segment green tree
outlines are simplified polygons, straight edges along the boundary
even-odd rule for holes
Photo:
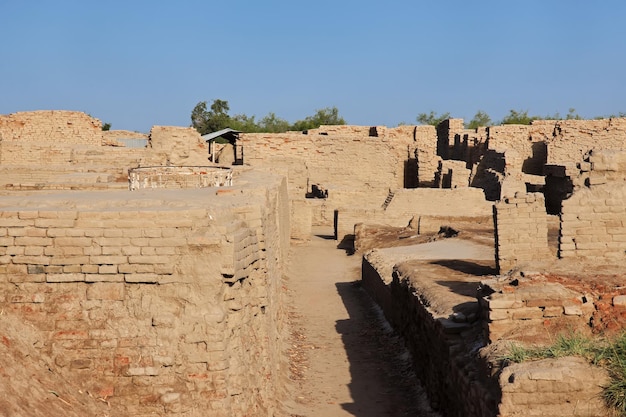
[[[481,110],[479,110],[474,116],[472,120],[467,124],[467,128],[471,129],[475,129],[479,127],[484,127],[488,126],[492,124],[492,121],[489,115],[485,112]]]
[[[566,119],[569,120],[582,120],[582,117],[576,112],[575,108],[569,108],[568,113],[566,116]]]
[[[205,101],[199,102],[192,111],[191,116],[192,126],[202,135],[220,130],[230,126],[232,124],[232,120],[228,113],[230,109],[227,101],[218,99],[215,99],[212,104],[209,111],[207,108],[207,102]]]
[[[289,122],[276,116],[276,113],[271,112],[259,121],[259,127],[262,132],[277,133],[281,133],[290,130],[291,126]]]
[[[111,129],[112,125],[113,124],[106,122],[108,123],[103,123],[102,127],[102,131],[109,131]]]
[[[542,118],[538,116],[529,116],[527,110],[521,111],[523,110],[517,111],[518,110],[511,109],[508,115],[505,116],[499,124],[517,124],[528,125],[534,120],[539,120]]]
[[[593,118],[596,120],[604,119],[617,118],[625,118],[626,116],[626,112],[620,112],[617,114],[613,114],[601,116],[597,116]]]
[[[227,127],[240,131],[250,133],[255,133],[261,131],[258,125],[255,120],[255,116],[248,116],[244,114],[239,114],[229,118],[230,120]]]
[[[430,111],[430,113],[419,113],[416,119],[418,122],[424,125],[431,125],[436,126],[443,121],[450,118],[450,112],[443,113],[442,115],[437,115],[434,111]]]
[[[296,121],[293,125],[291,130],[302,131],[317,128],[322,125],[345,125],[346,121],[340,116],[337,107],[328,107],[323,109],[318,109],[313,116],[309,116],[302,120]]]
[[[191,118],[192,126],[202,135],[209,133],[207,126],[207,121],[209,117],[209,113],[207,109],[207,101],[202,101],[197,104],[193,109],[191,114]]]

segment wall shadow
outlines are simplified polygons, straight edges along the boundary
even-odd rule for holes
[[[426,398],[407,358],[403,341],[393,330],[385,320],[380,310],[366,292],[360,287],[360,281],[354,282],[340,282],[335,284],[349,315],[348,319],[336,321],[336,329],[342,338],[349,362],[351,377],[349,388],[353,402],[341,404],[342,408],[357,417],[421,415],[420,411],[427,402]]]
[[[497,269],[492,265],[494,261],[488,261],[480,262],[464,260],[450,259],[452,260],[438,260],[430,262],[430,264],[442,266],[456,271],[475,276],[480,276],[493,275],[497,274]]]

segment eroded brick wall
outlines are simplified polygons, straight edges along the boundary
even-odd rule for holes
[[[138,209],[101,208],[87,209],[4,209],[0,214],[0,288],[2,307],[17,314],[46,335],[37,347],[55,363],[55,371],[80,383],[83,388],[109,402],[113,411],[120,415],[163,415],[216,416],[273,415],[285,373],[280,341],[284,330],[284,313],[281,306],[281,278],[288,242],[288,207],[286,186],[278,181],[268,186],[263,193],[240,197],[243,192],[218,194],[216,206],[167,209],[167,205]]]

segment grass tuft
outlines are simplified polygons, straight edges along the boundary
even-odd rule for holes
[[[505,361],[518,363],[533,360],[574,356],[585,357],[589,362],[603,367],[607,369],[611,377],[611,382],[603,389],[603,398],[607,406],[616,411],[619,416],[626,417],[626,331],[617,337],[611,339],[601,338],[592,339],[579,333],[572,333],[565,335],[559,335],[551,346],[542,347],[534,346],[528,347],[512,342],[507,353],[500,358]]]

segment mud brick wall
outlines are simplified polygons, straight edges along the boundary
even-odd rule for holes
[[[505,417],[535,415],[542,416],[580,415],[587,416],[603,416],[608,414],[600,395],[602,386],[608,382],[607,373],[600,368],[589,365],[584,359],[571,357],[509,365],[497,373],[478,351],[480,347],[467,329],[459,330],[452,321],[433,316],[428,306],[421,302],[418,290],[412,286],[401,265],[394,267],[392,282],[386,282],[386,275],[365,256],[362,267],[363,286],[379,305],[394,328],[401,333],[412,355],[414,365],[429,394],[430,399],[444,416],[498,416]],[[587,324],[594,308],[590,299],[583,300],[583,295],[558,285],[537,284],[510,286],[493,281],[483,283],[481,291],[491,291],[491,295],[479,294],[479,301],[484,310],[483,324],[495,330],[487,336],[493,341],[505,335],[512,340],[524,341],[526,337],[536,341],[556,335],[556,330],[579,328]]]
[[[55,111],[48,111],[20,112],[7,115],[0,115],[0,141],[5,142],[17,141],[23,143],[56,144],[81,144],[102,145],[102,124],[100,120],[93,118],[82,112],[53,110]]]
[[[531,129],[532,141],[544,140],[548,146],[547,164],[561,164],[580,161],[585,153],[592,149],[618,150],[626,148],[626,118],[611,118],[613,119],[587,120],[532,121]]]
[[[244,150],[244,162],[253,166],[266,166],[281,167],[290,174],[290,188],[295,191],[310,191],[310,185],[319,184],[329,190],[358,188],[371,190],[403,187],[405,183],[405,163],[410,159],[415,159],[416,150],[420,149],[418,163],[421,167],[418,175],[421,181],[433,181],[437,166],[437,161],[434,153],[435,133],[432,127],[410,126],[384,130],[384,135],[378,136],[365,135],[361,126],[353,133],[355,127],[345,126],[336,128],[337,134],[332,131],[327,134],[305,134],[297,133],[273,134],[243,134],[241,140]],[[298,183],[294,183],[297,175]]]
[[[570,198],[562,202],[561,227],[559,239],[559,258],[581,257],[596,260],[617,261],[626,259],[626,186],[622,183],[607,183],[576,190]]]
[[[502,393],[502,397],[499,409],[499,417],[521,416],[604,416],[611,415],[602,400],[602,387],[609,383],[609,378],[606,372],[599,367],[590,365],[585,359],[577,357],[566,357],[566,358],[542,360],[506,366],[500,376],[500,382]]]
[[[329,195],[334,189],[367,188],[385,188],[402,186],[403,181],[401,156],[393,151],[388,140],[375,137],[358,138],[354,137],[293,134],[273,135],[255,134],[245,134],[242,139],[244,150],[244,162],[253,166],[281,165],[290,170],[291,164],[306,167],[306,176],[299,178],[299,189],[310,190],[310,184],[319,184],[329,190]]]
[[[393,280],[388,286],[375,267],[364,258],[363,263],[363,285],[381,307],[390,323],[402,336],[411,354],[416,371],[428,392],[430,402],[446,416],[495,416],[498,404],[497,381],[486,381],[481,370],[482,365],[469,353],[472,343],[464,339],[463,332],[458,331],[450,321],[437,318],[433,316],[427,305],[423,304],[408,280],[396,269],[393,275]]]
[[[385,210],[386,215],[393,218],[394,217],[418,214],[423,215],[454,216],[480,216],[488,214],[491,209],[492,203],[485,201],[483,191],[477,188],[466,188],[448,189],[434,189],[429,188],[419,189],[402,189],[396,190],[393,197]]]
[[[467,188],[469,185],[471,171],[466,168],[466,163],[463,161],[447,160],[443,160],[439,163],[436,181],[436,186],[439,188]]]
[[[549,259],[547,217],[543,195],[539,193],[530,193],[524,194],[516,193],[514,197],[505,198],[494,205],[494,216],[496,247],[496,261],[498,270],[503,273],[525,262]]]
[[[626,259],[626,184],[626,150],[595,150],[589,153],[587,161],[577,164],[581,168],[579,177],[573,177],[575,187],[572,196],[562,201],[561,208],[561,226],[559,238],[559,254],[560,258],[578,257],[605,262],[612,262]]]
[[[246,197],[247,203],[232,206],[233,195],[217,196],[226,203],[222,208],[114,210],[35,210],[1,211],[0,218],[0,299],[3,308],[19,315],[46,335],[37,347],[54,362],[55,371],[79,382],[84,389],[109,402],[112,411],[119,415],[228,416],[273,415],[285,373],[280,342],[284,330],[280,280],[288,242],[288,210],[285,184]]]
[[[190,128],[167,126],[153,126],[149,134],[148,146],[155,152],[164,154],[165,165],[191,166],[198,165],[202,166],[208,164],[208,145],[194,128]]]
[[[501,282],[495,279],[482,282],[479,293],[479,300],[482,308],[485,328],[485,338],[493,342],[503,338],[514,340],[551,343],[553,337],[564,329],[588,329],[590,320],[595,310],[593,297],[567,288],[559,283],[549,282],[541,275],[528,278],[519,278],[515,280]]]
[[[377,224],[398,227],[405,227],[413,217],[419,218],[424,217],[435,218],[466,217],[480,217],[489,216],[492,211],[492,202],[485,201],[482,189],[465,187],[453,189],[424,188],[412,189],[400,189],[390,194],[390,199],[384,208],[382,207],[374,209],[368,208],[340,208],[337,215],[336,234],[340,241],[348,235],[353,235],[355,224],[365,222],[369,224]],[[436,225],[436,230],[431,229],[436,221],[429,221],[420,232],[424,233],[437,232],[440,225]]]

